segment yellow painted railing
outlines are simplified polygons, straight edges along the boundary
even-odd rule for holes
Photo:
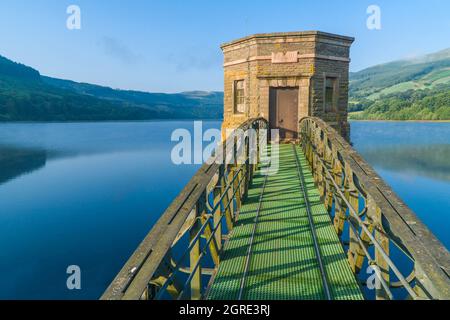
[[[379,284],[375,291],[375,298],[380,299],[394,298],[393,290],[400,288],[407,292],[407,297],[417,299],[450,299],[450,254],[442,244],[382,179],[340,135],[322,120],[317,118],[306,118],[301,120],[299,125],[302,146],[323,200],[333,218],[336,231],[340,236],[347,250],[348,259],[354,273],[364,275],[363,266],[370,266],[374,273]],[[397,265],[406,259],[410,261],[411,269],[404,275]]]

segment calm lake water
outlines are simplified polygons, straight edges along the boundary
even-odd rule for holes
[[[41,124],[0,124],[0,299],[97,299],[171,201],[195,173],[199,166],[174,166],[170,160],[171,150],[175,143],[170,140],[172,131],[177,128],[185,128],[192,131],[193,122],[148,122]],[[432,230],[446,246],[450,247],[449,223],[450,197],[450,123],[411,123],[353,122],[352,127],[352,140],[356,148]],[[70,265],[79,265],[82,272],[82,291],[69,291],[66,287],[66,268]],[[220,122],[204,122],[204,128],[220,128]]]

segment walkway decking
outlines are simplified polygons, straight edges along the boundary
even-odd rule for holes
[[[361,291],[351,270],[341,244],[313,181],[312,175],[300,148],[287,145],[279,145],[280,161],[278,173],[268,176],[264,187],[265,178],[259,170],[255,175],[235,228],[233,229],[230,240],[225,244],[218,271],[208,294],[208,299],[278,300],[287,299],[327,299],[324,282],[314,244],[313,233],[310,225],[302,188],[302,182],[298,174],[297,157],[300,164],[309,204],[321,258],[325,271],[325,276],[330,292],[331,299],[364,299]],[[255,223],[258,207],[260,208],[258,220],[254,235],[250,257],[247,258]],[[249,263],[246,269],[247,259]]]

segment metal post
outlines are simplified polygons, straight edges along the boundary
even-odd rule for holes
[[[191,272],[194,272],[191,282],[191,300],[200,300],[202,296],[201,291],[202,286],[201,279],[201,265],[194,271],[192,270],[197,263],[200,257],[201,252],[200,243],[200,237],[197,237],[198,232],[200,231],[201,225],[201,219],[196,219],[190,231],[190,242],[195,241],[195,243],[192,248],[190,252],[190,260]],[[203,194],[197,203],[196,208],[196,217],[199,218],[202,216],[205,211],[206,194]]]
[[[377,206],[375,213],[377,220],[377,226],[375,230],[375,238],[379,243],[385,253],[389,255],[389,238],[384,234],[381,222],[382,220],[382,214],[380,209]],[[376,264],[380,270],[381,276],[389,286],[390,277],[389,274],[389,265],[388,263],[381,253],[379,249],[375,248],[375,258]],[[385,300],[389,299],[387,292],[382,288],[376,287],[376,300]]]

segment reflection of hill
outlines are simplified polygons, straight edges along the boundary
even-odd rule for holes
[[[41,168],[45,166],[47,159],[47,155],[46,151],[42,150],[30,149],[22,149],[10,147],[0,146],[0,184],[15,178],[19,176],[33,171]]]
[[[407,146],[387,147],[382,147],[365,150],[362,154],[367,161],[372,165],[385,169],[403,172],[413,172],[420,175],[442,180],[450,181],[450,145],[430,145],[428,146]]]

